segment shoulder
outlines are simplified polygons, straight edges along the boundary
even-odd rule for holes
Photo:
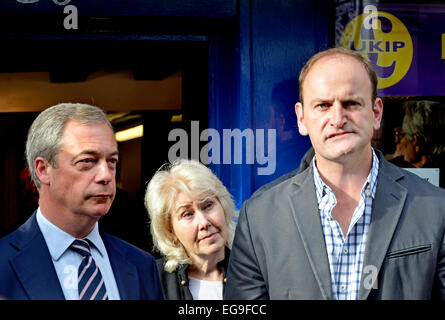
[[[415,226],[420,229],[424,226],[428,226],[432,235],[434,230],[443,235],[445,231],[445,216],[444,212],[445,202],[445,190],[434,185],[415,174],[387,162],[383,161],[379,174],[376,193],[376,206],[381,209],[391,207],[393,207],[395,211],[398,205],[403,206],[402,213],[406,224],[411,228]]]
[[[289,172],[282,175],[268,183],[262,186],[254,193],[253,193],[252,197],[259,195],[265,191],[268,190],[284,181],[288,180],[309,167],[313,158],[315,154],[313,148],[311,147],[305,154],[301,160],[300,163],[299,167]]]
[[[161,279],[174,279],[178,278],[181,274],[186,274],[188,269],[188,265],[179,265],[174,271],[170,272],[166,271],[165,269],[165,265],[167,261],[165,257],[161,257],[163,258],[156,259],[156,264],[158,269],[159,275]]]
[[[390,183],[394,182],[401,186],[408,191],[408,195],[411,197],[422,197],[426,196],[431,197],[437,197],[442,198],[445,202],[445,189],[435,186],[429,182],[415,174],[409,171],[399,167],[389,162],[385,159],[380,159],[379,181],[381,184]]]
[[[265,204],[283,205],[283,201],[287,201],[288,197],[294,193],[298,189],[302,187],[306,187],[306,182],[311,181],[313,182],[313,171],[311,166],[301,171],[295,170],[280,178],[271,182],[262,189],[260,189],[251,196],[244,204],[246,207],[255,206],[261,206]]]
[[[7,254],[13,254],[30,243],[34,243],[37,241],[44,241],[43,236],[38,227],[36,219],[34,213],[28,220],[17,229],[9,234],[0,239],[0,251],[3,257]]]
[[[164,268],[165,267],[166,259],[163,257],[158,259],[157,258],[156,263],[160,276],[165,273],[167,273]]]
[[[159,278],[163,288],[165,296],[167,300],[187,300],[188,295],[186,291],[187,291],[188,277],[187,273],[188,267],[187,265],[180,265],[177,269],[172,272],[167,272],[164,268],[166,262],[165,258],[156,259],[156,263],[158,267]]]
[[[252,197],[255,197],[266,191],[283,182],[291,178],[300,172],[300,168],[297,168],[281,176],[262,186],[252,194]]]
[[[107,233],[103,231],[101,231],[102,238],[107,249],[109,251],[111,250],[119,252],[122,256],[122,257],[131,261],[136,264],[139,263],[146,263],[155,264],[155,260],[153,256],[149,253],[121,239],[117,237]]]

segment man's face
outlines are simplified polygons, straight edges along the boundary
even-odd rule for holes
[[[322,58],[313,65],[309,71],[303,84],[304,111],[301,103],[296,103],[296,110],[300,135],[309,135],[317,157],[332,161],[339,160],[342,156],[354,154],[370,147],[373,131],[379,128],[382,115],[383,107],[381,99],[372,100],[372,92],[369,78],[363,66],[352,57],[339,55]]]
[[[115,174],[118,157],[117,145],[112,131],[106,123],[99,123],[83,125],[70,120],[66,125],[62,143],[62,147],[57,157],[57,168],[49,166],[48,171],[49,184],[48,188],[50,196],[54,205],[71,213],[85,215],[97,219],[107,213],[115,196]]]

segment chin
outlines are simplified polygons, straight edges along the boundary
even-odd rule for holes
[[[98,219],[104,216],[108,213],[110,207],[105,207],[107,208],[101,208],[94,210],[90,211],[90,213],[88,215],[93,218]]]

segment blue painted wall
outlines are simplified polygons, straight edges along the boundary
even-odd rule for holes
[[[276,129],[276,150],[269,146],[265,149],[276,153],[276,168],[272,175],[260,175],[257,169],[266,167],[255,160],[255,164],[246,164],[245,157],[242,164],[210,165],[234,196],[238,208],[257,189],[262,185],[297,167],[302,157],[310,146],[309,139],[298,134],[294,105],[298,100],[298,73],[305,62],[312,54],[333,45],[333,4],[329,1],[315,1],[295,0],[291,1],[239,0],[239,32],[238,45],[234,47],[232,56],[224,43],[216,44],[213,53],[228,54],[216,62],[211,77],[213,92],[210,102],[210,110],[209,127],[217,128],[222,135],[222,129],[252,129],[255,133],[259,129]],[[226,84],[231,81],[232,87]],[[255,141],[255,149],[259,141]],[[242,144],[245,152],[246,145]]]

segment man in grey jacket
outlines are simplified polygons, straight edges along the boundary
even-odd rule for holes
[[[299,132],[310,137],[316,155],[307,169],[253,196],[242,205],[229,264],[225,299],[428,299],[445,297],[445,190],[438,188],[416,176],[387,162],[379,151],[371,147],[373,131],[379,129],[383,111],[383,101],[377,97],[377,76],[370,63],[358,53],[344,49],[334,48],[315,54],[302,69],[299,80],[300,102],[296,104]]]

